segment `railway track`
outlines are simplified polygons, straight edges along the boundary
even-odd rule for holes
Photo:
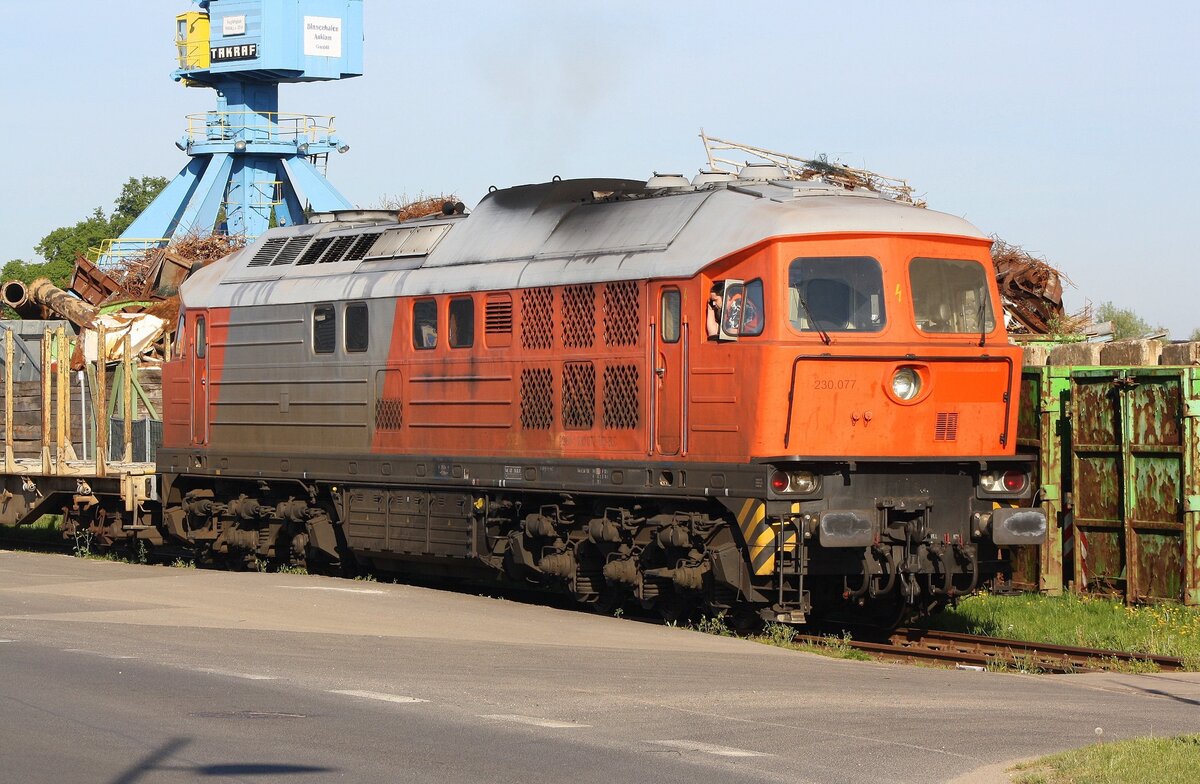
[[[890,636],[881,641],[873,641],[842,638],[846,645],[883,659],[910,662],[934,662],[987,669],[1007,669],[1044,673],[1080,673],[1127,667],[1131,668],[1154,667],[1161,671],[1176,671],[1184,669],[1184,661],[1176,657],[1058,645],[913,628],[901,628],[893,631]],[[823,645],[829,638],[813,635],[800,635],[795,640]]]

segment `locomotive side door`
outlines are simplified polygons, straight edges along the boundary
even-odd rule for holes
[[[187,316],[190,322],[188,332],[192,342],[190,354],[192,365],[192,415],[191,444],[196,445],[206,445],[208,438],[208,405],[209,401],[208,380],[209,373],[208,326],[205,312],[188,312]]]
[[[683,348],[681,292],[676,286],[660,286],[656,293],[657,325],[654,331],[654,377],[650,380],[655,386],[654,398],[655,402],[653,439],[656,453],[663,456],[678,455],[681,450],[683,399],[683,370],[682,366]]]

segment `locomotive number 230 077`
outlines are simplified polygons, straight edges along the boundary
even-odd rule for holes
[[[813,390],[847,390],[855,388],[856,379],[814,379],[813,386]]]

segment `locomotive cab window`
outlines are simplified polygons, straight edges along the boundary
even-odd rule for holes
[[[413,306],[413,339],[414,347],[418,349],[431,349],[437,346],[437,305],[434,299],[423,299],[415,302]]]
[[[797,258],[790,263],[788,297],[789,319],[792,327],[802,332],[840,332],[845,331],[878,332],[886,325],[881,268],[878,261],[870,257]]]
[[[474,318],[473,300],[469,297],[451,298],[449,305],[449,340],[451,348],[470,348],[473,344]]]
[[[764,327],[763,281],[759,279],[754,279],[745,284],[742,308],[743,312],[741,320],[740,335],[744,337],[761,335]]]
[[[334,353],[336,346],[336,312],[333,305],[316,305],[313,312],[313,351],[318,354],[329,354]]]
[[[369,322],[368,307],[366,303],[350,303],[345,310],[345,348],[348,353],[359,353],[367,351],[369,344]]]
[[[978,261],[918,258],[910,262],[909,273],[915,319],[919,330],[930,333],[990,333],[996,325],[985,268]]]
[[[667,289],[662,293],[661,332],[661,338],[664,343],[675,343],[680,340],[681,328],[681,297],[679,289]]]
[[[198,358],[204,358],[206,354],[206,334],[205,319],[203,315],[196,318],[195,327],[195,356]]]

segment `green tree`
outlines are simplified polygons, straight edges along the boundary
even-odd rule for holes
[[[102,208],[97,207],[91,215],[70,226],[65,226],[55,229],[42,238],[35,247],[36,252],[50,265],[65,266],[68,276],[77,256],[86,253],[89,247],[97,246],[105,239],[116,236],[111,220],[106,217]]]
[[[1113,326],[1112,334],[1114,339],[1121,339],[1140,338],[1152,332],[1162,330],[1154,328],[1131,309],[1119,308],[1111,302],[1105,302],[1097,308],[1095,318],[1097,322],[1111,322]]]
[[[1200,328],[1195,328],[1191,333],[1188,339],[1190,343],[1191,342],[1200,342]]]
[[[163,177],[145,176],[139,179],[131,177],[125,184],[114,205],[114,210],[111,220],[111,227],[113,231],[113,237],[119,236],[140,215],[168,184],[168,180]]]

